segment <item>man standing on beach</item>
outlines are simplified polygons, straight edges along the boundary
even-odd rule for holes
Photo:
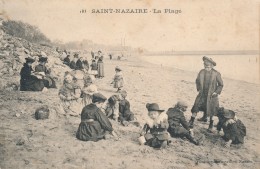
[[[191,110],[192,114],[191,118],[189,122],[191,128],[193,128],[194,119],[199,111],[203,111],[203,118],[197,120],[207,122],[207,117],[210,116],[210,122],[208,130],[212,132],[213,126],[213,119],[212,119],[214,115],[217,115],[217,112],[219,105],[218,95],[221,93],[223,86],[223,82],[220,73],[214,69],[212,67],[216,66],[216,62],[212,60],[212,59],[205,56],[203,57],[204,65],[205,69],[202,69],[199,73],[196,80],[196,84],[197,90],[199,93],[196,98],[195,102]]]

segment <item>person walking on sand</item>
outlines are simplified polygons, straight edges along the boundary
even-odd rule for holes
[[[236,117],[236,113],[234,111],[226,109],[222,107],[218,109],[218,115],[219,121],[217,125],[217,130],[219,135],[220,132],[222,128],[223,129],[224,135],[222,138],[224,139],[225,143],[224,147],[230,147],[231,144],[243,144],[244,142],[244,138],[246,135],[246,128],[242,121],[240,120]]]
[[[146,107],[148,111],[148,115],[150,119],[147,119],[147,121],[142,130],[140,134],[142,138],[143,135],[145,139],[145,143],[144,144],[154,148],[158,148],[161,149],[166,148],[166,147],[168,144],[169,136],[169,132],[168,134],[167,130],[169,126],[168,121],[168,117],[166,113],[162,110],[160,109],[157,103],[150,103],[152,104],[147,103],[146,106]]]
[[[99,93],[94,93],[93,96],[92,103],[86,106],[82,109],[81,116],[81,123],[80,123],[76,134],[76,138],[83,141],[95,141],[95,142],[102,139],[107,138],[107,135],[110,134],[115,137],[118,138],[117,134],[114,131],[111,123],[109,120],[103,113],[100,109],[105,101],[106,97]]]
[[[217,113],[217,112],[219,105],[218,95],[222,93],[221,92],[223,88],[223,82],[221,76],[221,74],[216,70],[212,67],[216,66],[216,62],[212,60],[212,59],[205,56],[203,57],[204,65],[204,69],[202,69],[199,73],[197,77],[196,82],[197,91],[199,92],[197,96],[194,104],[191,110],[192,114],[191,118],[189,122],[190,127],[193,128],[194,120],[197,115],[198,111],[203,111],[203,117],[197,120],[207,122],[207,117],[210,116],[210,123],[208,129],[211,132],[213,128],[213,116],[218,114]]]
[[[168,117],[168,121],[169,125],[168,132],[174,137],[185,137],[192,143],[196,145],[199,145],[199,142],[194,139],[192,129],[189,128],[189,125],[185,118],[184,113],[187,110],[188,106],[185,102],[181,101],[178,101],[176,105],[172,108],[169,108],[167,112]]]
[[[118,89],[117,92],[121,92],[119,91],[123,88],[124,84],[124,80],[122,72],[122,69],[118,66],[116,66],[115,71],[116,72],[114,76],[113,81],[111,84],[114,84],[114,88],[117,88]]]

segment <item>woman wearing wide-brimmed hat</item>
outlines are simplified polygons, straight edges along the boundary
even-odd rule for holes
[[[243,144],[244,142],[244,138],[246,135],[246,128],[242,121],[240,120],[236,117],[236,113],[233,111],[222,107],[218,109],[218,115],[219,121],[217,125],[217,129],[219,134],[222,128],[224,133],[223,139],[225,140],[225,147],[229,147],[232,144]]]
[[[56,88],[56,83],[53,78],[52,76],[51,78],[50,72],[51,74],[50,68],[49,70],[46,66],[47,61],[48,63],[48,58],[46,57],[40,56],[39,60],[39,64],[35,67],[35,72],[38,72],[42,73],[43,77],[43,80],[45,87],[50,88]]]
[[[21,75],[20,84],[20,91],[42,91],[44,88],[44,84],[42,79],[38,79],[37,76],[34,76],[32,66],[33,62],[35,62],[34,58],[28,57],[26,59],[25,57],[26,63],[24,63],[22,70],[21,68],[20,77]]]
[[[115,67],[115,72],[116,72],[113,79],[113,82],[111,82],[115,85],[113,87],[118,89],[117,92],[118,92],[123,88],[124,84],[124,80],[122,72],[122,69],[118,66]]]
[[[169,126],[168,121],[168,117],[166,113],[162,110],[160,109],[158,104],[156,103],[147,103],[146,106],[148,113],[149,118],[143,128],[140,134],[141,134],[141,138],[143,135],[145,139],[145,144],[151,147],[158,148],[166,148],[166,147],[168,143],[169,136],[170,136],[167,130]]]

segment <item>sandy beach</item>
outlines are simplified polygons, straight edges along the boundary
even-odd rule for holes
[[[240,147],[231,146],[228,150],[224,148],[220,136],[213,134],[207,132],[208,123],[202,123],[195,120],[195,138],[204,135],[205,139],[202,145],[195,146],[186,140],[172,138],[172,142],[166,149],[160,150],[156,150],[147,146],[140,146],[137,140],[141,128],[131,125],[125,127],[114,121],[112,122],[114,129],[120,137],[119,141],[114,139],[102,140],[98,142],[85,142],[77,140],[75,136],[80,121],[80,117],[67,117],[61,114],[60,101],[58,97],[58,89],[51,89],[44,93],[38,92],[2,91],[0,94],[1,119],[0,162],[0,169],[16,168],[31,169],[63,168],[66,169],[86,168],[95,169],[101,168],[112,169],[146,169],[174,168],[179,169],[183,168],[187,169],[192,168],[212,169],[227,168],[260,168],[260,136],[258,123],[260,119],[259,114],[259,106],[260,96],[259,92],[260,86],[256,84],[250,83],[224,78],[224,86],[222,94],[220,96],[220,106],[236,111],[238,118],[242,120],[247,128],[247,134],[244,145]],[[162,109],[166,110],[175,104],[179,99],[184,100],[188,103],[189,107],[185,115],[188,121],[191,115],[190,110],[197,94],[195,84],[196,73],[167,67],[163,67],[149,63],[135,57],[130,57],[124,61],[111,60],[105,59],[105,78],[99,79],[95,82],[98,87],[99,91],[108,97],[115,93],[115,89],[110,84],[114,74],[114,67],[118,65],[123,69],[123,73],[126,80],[125,87],[128,93],[127,99],[130,100],[131,108],[139,122],[143,125],[148,113],[144,104],[155,102],[159,104]],[[49,105],[50,111],[50,118],[46,120],[35,120],[34,115],[35,109],[42,105]],[[215,118],[214,125],[217,125],[217,118]],[[201,112],[197,118],[202,117]],[[15,115],[19,113],[19,118]]]

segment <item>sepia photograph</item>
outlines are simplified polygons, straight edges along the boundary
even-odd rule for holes
[[[259,44],[260,34],[260,0],[225,0],[221,1],[205,0],[106,0],[0,0],[0,169],[210,169],[260,169],[260,163],[260,62]]]

